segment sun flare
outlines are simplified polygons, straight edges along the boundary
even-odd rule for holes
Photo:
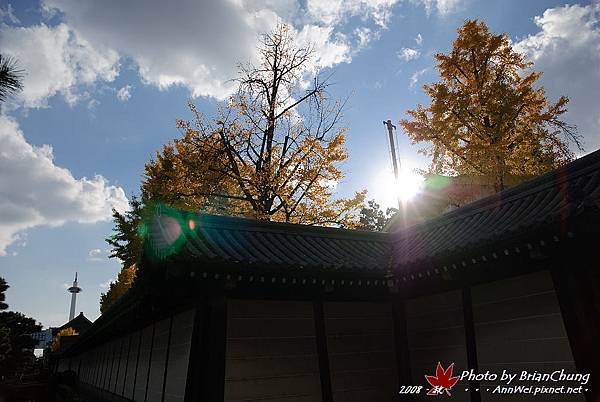
[[[375,193],[380,194],[382,204],[386,206],[398,207],[398,199],[402,202],[408,202],[415,198],[421,191],[423,183],[423,177],[412,170],[414,169],[405,168],[400,171],[397,181],[391,169],[385,169],[380,172],[376,179],[376,189]]]

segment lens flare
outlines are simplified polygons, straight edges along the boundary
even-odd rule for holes
[[[169,245],[173,244],[177,240],[178,240],[180,236],[182,231],[181,227],[179,223],[176,218],[165,216],[160,218],[160,224],[163,229],[163,233],[164,239]]]

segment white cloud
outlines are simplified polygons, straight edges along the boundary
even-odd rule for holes
[[[339,24],[349,17],[359,16],[364,20],[370,20],[374,21],[376,25],[385,28],[392,12],[392,8],[399,0],[308,0],[306,6],[309,15],[316,21],[329,25]]]
[[[0,6],[0,23],[4,21],[8,21],[8,23],[16,24],[20,24],[20,20],[15,16],[14,11],[11,4],[9,3],[8,2],[6,9],[1,8]]]
[[[420,5],[424,6],[426,11],[427,15],[429,15],[435,10],[442,16],[450,13],[456,11],[463,1],[464,0],[411,0],[411,2]]]
[[[126,85],[118,90],[117,93],[117,97],[120,101],[124,102],[128,101],[131,97],[131,90],[132,86],[130,85]]]
[[[93,261],[105,261],[107,260],[110,253],[110,250],[105,250],[98,248],[94,249],[93,249],[88,252],[88,260]]]
[[[545,72],[540,81],[545,88],[548,96],[553,102],[561,95],[569,96],[570,100],[565,118],[568,122],[577,125],[581,134],[585,137],[586,151],[592,151],[600,148],[600,133],[598,129],[600,118],[600,50],[600,28],[598,24],[600,20],[600,4],[586,6],[570,5],[547,9],[542,15],[534,18],[534,22],[541,29],[538,33],[526,37],[514,44],[516,49],[528,55],[534,63],[534,70]]]
[[[357,48],[358,50],[362,49],[368,45],[371,41],[379,38],[380,34],[378,31],[374,31],[367,27],[359,27],[354,30],[354,34],[358,40]]]
[[[90,0],[42,0],[42,14],[63,21],[58,26],[50,27],[43,24],[26,28],[18,28],[0,25],[0,45],[4,52],[13,54],[20,59],[28,75],[25,80],[25,89],[21,95],[22,103],[30,107],[45,106],[49,97],[60,93],[71,105],[81,99],[78,92],[81,85],[92,85],[97,82],[114,80],[119,71],[119,60],[123,59],[133,63],[143,83],[165,89],[175,86],[183,86],[189,89],[192,97],[207,96],[223,99],[233,91],[235,84],[231,79],[236,75],[238,62],[257,61],[256,41],[259,34],[267,32],[278,22],[291,23],[301,35],[315,35],[321,42],[319,46],[321,67],[347,62],[386,28],[394,8],[401,0],[309,0],[305,3],[293,0],[235,0],[179,2],[176,6],[164,0],[106,0],[101,2]],[[409,0],[446,13],[458,0]]]
[[[100,103],[98,100],[94,99],[90,99],[87,104],[87,108],[90,110],[92,110],[96,108]]]
[[[69,170],[56,166],[53,161],[52,148],[48,145],[35,147],[27,143],[16,121],[8,116],[0,115],[0,191],[0,255],[4,255],[8,245],[19,239],[19,233],[27,229],[40,225],[58,226],[68,222],[91,223],[110,219],[112,206],[121,211],[128,209],[128,201],[122,188],[109,185],[104,177],[97,175],[91,179],[84,178],[76,179]]]
[[[398,57],[402,60],[406,62],[417,59],[420,57],[420,51],[416,49],[412,48],[407,48],[405,47],[400,50],[397,54]]]
[[[421,46],[423,42],[423,38],[421,34],[419,33],[415,39],[415,43],[416,42],[418,46]]]
[[[412,88],[416,85],[420,78],[428,69],[429,68],[424,68],[424,69],[416,71],[411,75],[410,82],[410,87]]]
[[[52,27],[42,24],[37,26],[27,27],[17,27],[1,26],[0,45],[4,54],[12,55],[18,60],[19,66],[25,70],[24,89],[16,98],[26,107],[43,107],[47,105],[48,98],[58,93],[63,95],[68,103],[75,104],[79,98],[77,86],[82,84],[89,85],[99,80],[111,81],[117,76],[119,68],[118,55],[115,51],[101,46],[93,46],[74,32],[67,25],[62,24]]]
[[[296,39],[297,43],[304,44],[312,43],[315,50],[316,57],[313,63],[314,68],[318,68],[331,67],[337,64],[350,61],[352,50],[350,45],[346,41],[343,35],[334,36],[333,27],[321,27],[314,25],[305,25],[302,30],[296,34]]]
[[[294,1],[252,0],[230,0],[207,2],[184,2],[175,7],[170,3],[160,0],[135,0],[124,2],[118,0],[94,1],[44,0],[45,9],[59,9],[66,24],[81,37],[94,44],[101,44],[134,62],[143,82],[165,89],[179,85],[187,87],[193,96],[211,96],[221,100],[231,93],[236,84],[229,80],[235,76],[238,62],[257,61],[256,42],[259,35],[268,31],[279,21],[297,22],[301,17],[299,4]],[[334,34],[331,26],[322,26],[306,20],[297,29],[301,34],[316,35],[317,40],[326,40],[317,46],[323,50],[320,59],[327,65],[348,61],[351,57],[351,47],[340,37]]]

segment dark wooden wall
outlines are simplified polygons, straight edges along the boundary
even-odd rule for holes
[[[334,402],[353,401],[357,402],[378,401],[396,401],[398,375],[396,369],[397,363],[394,345],[392,310],[390,303],[351,302],[325,302],[324,307],[325,328],[333,398]]]
[[[473,315],[477,342],[477,357],[480,371],[500,372],[504,369],[520,373],[521,371],[550,373],[563,369],[567,372],[577,372],[550,273],[546,270],[535,273],[480,285],[472,288]],[[577,395],[536,395],[503,395],[503,401],[538,401],[542,398],[548,401],[561,401],[567,399],[574,402],[584,401],[584,397]],[[481,383],[481,401],[497,401],[499,396],[489,394],[486,390],[500,383]],[[569,383],[535,382],[518,382],[523,385],[548,386],[566,385]],[[570,383],[574,387],[580,384]]]
[[[190,310],[149,325],[139,331],[125,335],[70,359],[61,359],[58,370],[63,371],[70,369],[76,372],[83,387],[91,387],[95,389],[94,398],[100,400],[127,400],[149,402],[184,402],[191,343],[191,336],[194,319],[194,311]]]
[[[434,373],[438,361],[445,367],[454,362],[454,375],[471,368],[479,372],[501,373],[505,369],[513,373],[523,370],[545,372],[563,369],[574,372],[576,368],[554,283],[548,270],[401,301],[402,293],[391,296],[396,302],[339,301],[310,298],[304,301],[233,299],[211,299],[188,311],[164,318],[70,359],[62,359],[58,369],[77,371],[82,383],[100,390],[104,401],[114,395],[130,400],[148,402],[245,401],[348,402],[408,400],[397,395],[400,385],[427,385],[424,375]],[[540,400],[540,397],[493,395],[486,391],[499,383],[462,381],[452,391],[452,399],[457,401]],[[585,397],[569,396],[569,401],[583,402]],[[564,398],[545,395],[542,400],[564,400]],[[429,398],[423,392],[418,400]]]
[[[408,300],[405,304],[412,384],[430,387],[425,379],[425,375],[435,375],[436,366],[439,361],[445,369],[454,362],[454,375],[468,366],[464,321],[462,292],[458,290]],[[462,390],[452,392],[452,399],[458,401],[470,401],[468,393],[463,390],[468,384],[463,381],[454,386]],[[425,400],[432,397],[421,393],[417,400]]]
[[[244,401],[277,400],[298,402],[321,401],[321,391],[312,302],[237,300],[229,300],[227,308],[227,336],[225,374],[225,401],[231,402]]]

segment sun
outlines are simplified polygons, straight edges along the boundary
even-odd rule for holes
[[[379,172],[374,181],[376,198],[383,206],[398,207],[398,200],[404,203],[412,200],[421,192],[423,184],[423,177],[412,169],[406,168],[400,171],[397,181],[391,169],[384,169]]]
[[[398,197],[403,201],[409,201],[415,198],[421,191],[423,183],[423,177],[415,172],[411,170],[403,170],[399,173],[399,177],[396,183],[396,189]]]

